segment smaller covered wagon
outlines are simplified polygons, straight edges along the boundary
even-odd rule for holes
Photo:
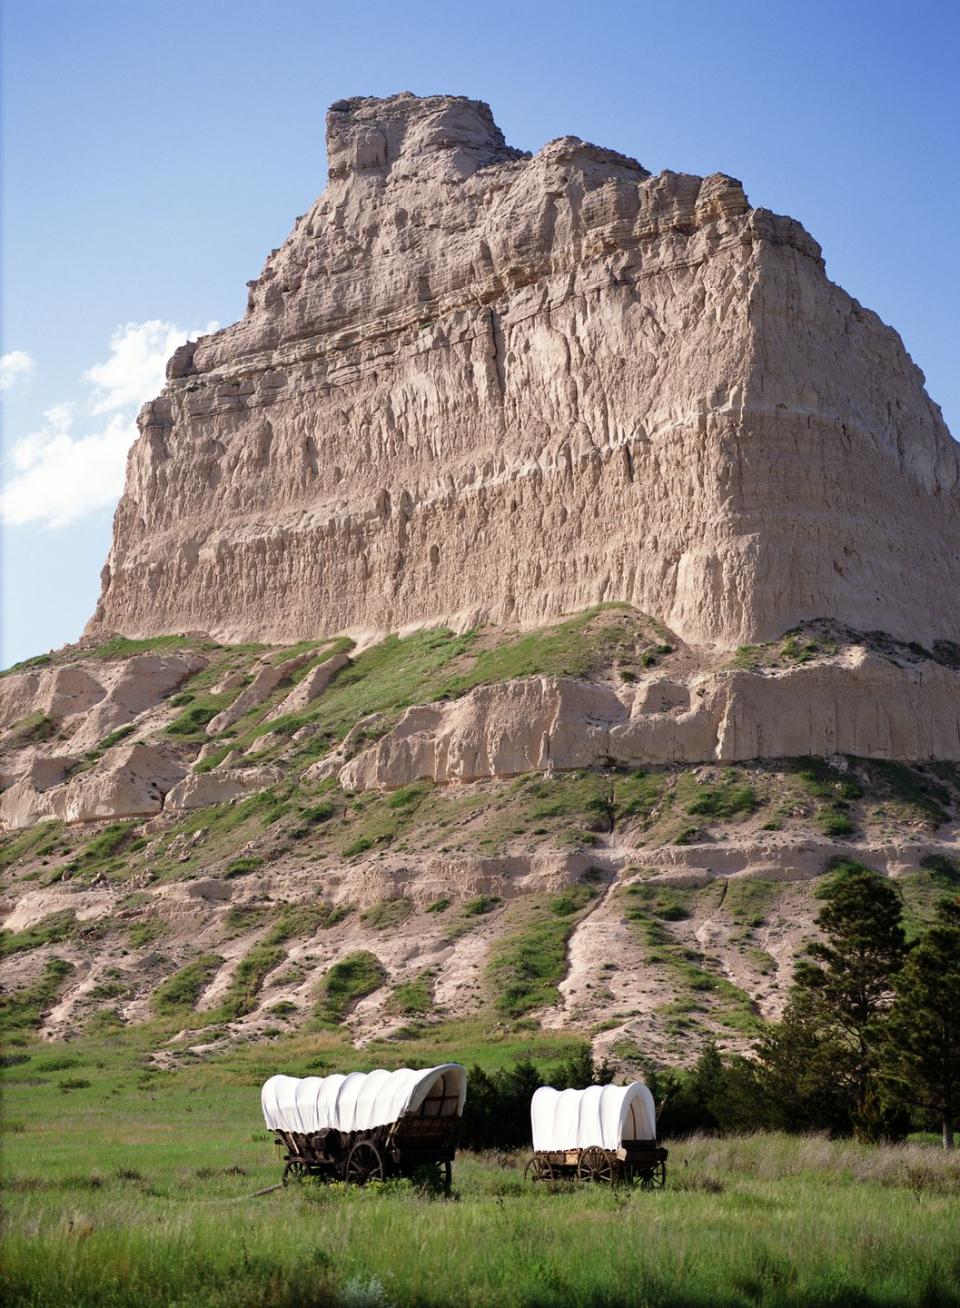
[[[467,1070],[452,1062],[427,1069],[399,1069],[303,1078],[276,1075],[263,1084],[261,1100],[265,1123],[274,1132],[284,1160],[283,1184],[312,1175],[329,1180],[342,1180],[358,1184],[395,1176],[410,1176],[420,1168],[433,1166],[440,1170],[445,1190],[450,1188],[457,1135],[466,1096]]]
[[[533,1153],[525,1168],[525,1176],[535,1180],[576,1179],[610,1184],[618,1180],[635,1180],[644,1188],[661,1188],[665,1185],[667,1150],[657,1145],[655,1104],[651,1093],[645,1084],[638,1082],[625,1086],[606,1085],[560,1091],[543,1086],[534,1093],[531,1103]]]

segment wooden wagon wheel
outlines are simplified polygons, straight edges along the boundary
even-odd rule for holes
[[[293,1160],[288,1160],[284,1166],[281,1180],[282,1186],[287,1186],[291,1183],[299,1183],[303,1181],[307,1175],[307,1169],[304,1163]]]
[[[361,1140],[353,1146],[347,1158],[344,1175],[346,1181],[359,1185],[363,1185],[372,1180],[383,1181],[385,1176],[383,1159],[375,1144],[366,1140]]]
[[[662,1160],[650,1168],[644,1170],[640,1177],[640,1188],[644,1190],[664,1189],[666,1181],[666,1162]]]
[[[608,1184],[612,1184],[615,1174],[614,1162],[609,1153],[597,1147],[591,1147],[581,1152],[577,1166],[577,1180]]]
[[[553,1179],[553,1170],[549,1161],[544,1157],[534,1154],[528,1161],[525,1167],[523,1175],[525,1180],[540,1181],[549,1181]]]

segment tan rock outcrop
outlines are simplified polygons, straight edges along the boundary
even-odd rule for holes
[[[457,701],[407,709],[397,726],[340,768],[340,781],[348,789],[394,788],[425,778],[446,784],[527,772],[581,768],[608,760],[628,764],[723,761],[851,754],[872,758],[960,760],[960,673],[930,662],[907,670],[861,650],[850,660],[774,672],[732,671],[693,675],[686,686],[656,678],[639,685],[631,701],[604,685],[541,677],[482,687]]]
[[[290,640],[352,628],[393,630],[414,622],[534,622],[602,600],[623,599],[660,618],[686,639],[731,644],[776,636],[801,619],[824,617],[922,642],[960,638],[960,455],[896,334],[827,279],[818,246],[795,221],[750,206],[739,182],[725,176],[650,175],[636,161],[567,136],[528,157],[507,147],[485,104],[454,97],[339,101],[328,114],[329,186],[252,284],[244,320],[175,352],[165,393],[142,410],[93,629],[145,634],[199,628],[223,638]]]
[[[227,729],[248,712],[263,703],[272,693],[279,686],[313,656],[309,652],[274,665],[269,662],[262,663],[254,673],[252,682],[242,690],[228,707],[211,719],[207,727],[208,734],[217,735]]]
[[[272,712],[268,713],[265,720],[269,721],[290,714],[300,712],[321,695],[335,675],[350,662],[349,656],[341,651],[309,671],[290,693]]]
[[[38,786],[30,773],[24,776],[0,796],[0,819],[5,827],[14,828],[28,827],[45,818],[57,818],[66,822],[76,822],[152,815],[161,812],[165,795],[186,773],[185,766],[161,748],[138,742],[125,747],[118,747],[106,765],[74,778],[65,784],[49,788]]]
[[[174,786],[166,797],[166,808],[171,811],[191,810],[209,805],[228,802],[263,790],[281,779],[282,774],[278,769],[260,767],[243,769],[219,769],[212,772],[191,774]]]

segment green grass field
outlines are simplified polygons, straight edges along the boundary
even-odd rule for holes
[[[462,1155],[455,1168],[454,1200],[420,1194],[403,1181],[360,1191],[311,1183],[255,1198],[251,1194],[278,1181],[280,1167],[259,1113],[258,1084],[271,1060],[270,1047],[251,1048],[248,1056],[166,1072],[150,1071],[138,1049],[102,1043],[21,1048],[5,1071],[3,1181],[6,1221],[2,1283],[4,1302],[58,1308],[144,1308],[149,1305],[245,1308],[384,1305],[578,1306],[669,1305],[684,1308],[719,1305],[960,1305],[960,1160],[921,1143],[895,1148],[777,1136],[671,1142],[669,1187],[663,1193],[576,1187],[538,1188],[522,1180],[522,1156]]]

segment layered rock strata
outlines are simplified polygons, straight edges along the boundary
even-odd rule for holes
[[[507,147],[486,105],[456,97],[340,101],[328,114],[329,186],[252,284],[244,320],[175,353],[164,394],[142,410],[93,628],[142,635],[201,628],[225,639],[287,641],[342,630],[391,630],[413,623],[535,622],[603,600],[621,599],[658,616],[687,640],[727,644],[774,637],[801,619],[824,617],[922,642],[960,638],[960,457],[898,335],[827,279],[818,245],[795,221],[750,206],[739,182],[725,176],[651,175],[634,160],[566,136],[529,157]]]
[[[607,764],[653,764],[845,755],[887,759],[960,760],[960,673],[930,663],[908,672],[858,650],[846,665],[830,664],[765,675],[744,671],[705,673],[682,679],[651,677],[632,695],[589,682],[539,677],[479,688],[461,701],[420,706],[407,710],[396,727],[341,768],[340,781],[348,789],[394,788],[425,779],[445,783]]]

